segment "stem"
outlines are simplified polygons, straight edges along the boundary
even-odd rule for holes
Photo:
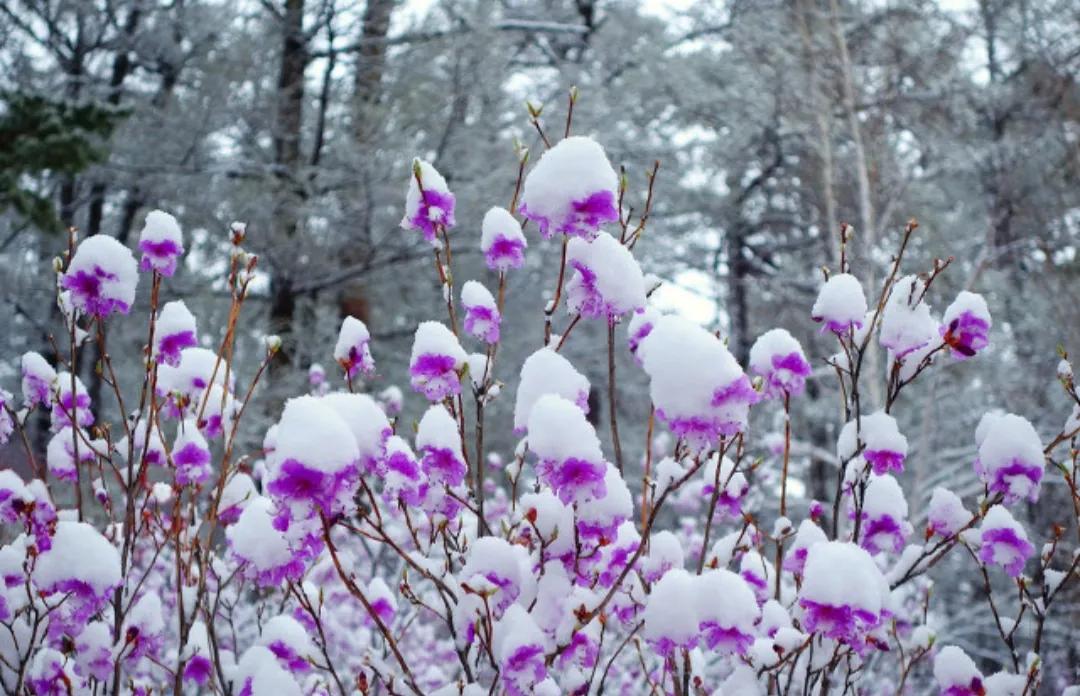
[[[614,343],[614,335],[615,325],[613,319],[608,319],[608,390],[611,433],[617,469],[621,474],[623,470],[623,460],[617,422],[616,381]]]
[[[783,401],[784,407],[785,428],[780,501],[780,517],[786,517],[786,491],[789,465],[791,441],[790,395],[785,389]],[[777,546],[776,564],[775,599],[780,601],[781,583],[781,566],[783,558],[783,538],[778,538],[776,542]]]

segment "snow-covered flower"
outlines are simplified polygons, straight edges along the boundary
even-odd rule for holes
[[[46,461],[49,472],[61,480],[74,482],[78,479],[77,468],[80,464],[92,463],[96,458],[96,451],[87,444],[89,437],[83,430],[77,436],[70,427],[64,427],[53,435],[49,442],[46,452]],[[76,450],[75,438],[78,438],[78,459],[76,462]]]
[[[157,319],[155,330],[153,354],[157,362],[176,367],[180,364],[182,349],[198,346],[196,320],[183,301],[178,300],[165,303]]]
[[[266,490],[283,507],[290,508],[294,519],[304,519],[313,513],[312,507],[328,517],[340,509],[342,502],[350,498],[359,478],[359,452],[355,438],[349,427],[323,399],[311,396],[303,396],[288,400],[277,425],[275,449],[267,458],[268,474]]]
[[[133,663],[147,656],[156,657],[164,642],[165,623],[162,603],[158,594],[154,592],[145,592],[127,613],[123,627],[124,645],[121,653],[124,659]]]
[[[559,233],[588,238],[595,234],[602,224],[619,220],[617,197],[618,178],[601,146],[589,137],[574,136],[564,139],[543,154],[538,164],[526,177],[523,187],[520,211],[523,216],[536,222],[544,239]]]
[[[296,581],[304,573],[308,556],[303,548],[295,552],[283,533],[275,525],[277,511],[272,501],[262,496],[256,496],[250,500],[236,522],[227,528],[225,533],[232,557],[243,566],[245,575],[262,587],[276,587],[287,579]]]
[[[42,355],[36,352],[30,351],[23,355],[20,363],[22,380],[21,382],[24,405],[28,408],[33,408],[40,404],[47,408],[51,406],[53,397],[53,385],[57,378],[57,374],[55,370]]]
[[[522,433],[526,430],[531,412],[537,401],[546,394],[555,394],[573,402],[586,415],[589,411],[588,401],[590,384],[587,378],[575,369],[565,357],[548,347],[544,347],[531,354],[522,365],[514,412],[514,433]]]
[[[943,317],[942,336],[945,343],[949,345],[957,359],[965,359],[974,355],[989,345],[988,335],[991,325],[991,317],[985,300],[980,294],[962,291],[946,310]]]
[[[136,262],[130,250],[114,238],[101,234],[86,238],[79,244],[61,281],[61,286],[70,293],[70,302],[74,308],[93,318],[104,318],[115,312],[126,314],[134,301],[138,275]]]
[[[749,409],[760,397],[732,355],[716,336],[686,319],[675,315],[668,315],[661,318],[640,346],[644,369],[650,378],[650,393],[658,418],[667,424],[676,436],[686,439],[691,446],[700,451],[723,436],[735,435],[746,427]]]
[[[203,484],[209,477],[211,472],[211,454],[206,440],[192,419],[180,423],[176,438],[173,443],[172,453],[171,457],[176,470],[176,483],[180,486]]]
[[[32,579],[37,591],[46,597],[59,594],[68,596],[52,614],[49,627],[50,634],[58,636],[64,634],[77,635],[91,617],[107,604],[113,590],[121,583],[120,553],[100,532],[86,522],[57,521],[50,548],[39,555],[34,565]]]
[[[485,536],[473,541],[468,551],[465,563],[459,575],[462,584],[469,593],[485,595],[495,618],[499,618],[522,594],[527,576],[531,580],[527,562],[523,567],[522,555],[525,549],[513,545],[499,537]]]
[[[873,468],[874,474],[883,475],[891,471],[902,472],[908,449],[907,438],[900,432],[896,419],[881,410],[845,424],[837,440],[837,454],[842,461],[851,460],[858,452],[859,443],[863,446],[862,456]]]
[[[645,307],[634,312],[627,326],[627,337],[628,348],[636,363],[640,366],[642,361],[638,351],[641,343],[651,332],[656,322],[662,315],[659,311],[651,307]]]
[[[882,622],[883,603],[889,591],[886,580],[868,552],[850,542],[828,541],[810,545],[804,570],[804,576],[798,602],[802,610],[802,622],[804,630],[837,640],[861,651],[864,647],[866,634]]]
[[[881,345],[888,349],[896,360],[902,360],[909,355],[928,347],[940,337],[939,325],[931,316],[930,309],[922,297],[925,287],[915,275],[909,275],[898,280],[894,285],[882,313],[879,338]]]
[[[140,236],[139,248],[142,253],[139,269],[145,272],[153,270],[164,276],[172,276],[176,269],[178,258],[184,251],[181,227],[173,215],[160,210],[154,210],[147,214]]]
[[[435,404],[430,407],[419,422],[416,437],[416,447],[422,454],[422,469],[430,482],[442,482],[452,487],[460,485],[464,479],[467,469],[464,458],[458,425],[448,411],[441,405]]]
[[[348,379],[354,379],[359,372],[367,376],[374,374],[375,366],[373,357],[370,348],[370,334],[364,322],[352,316],[346,316],[342,323],[333,354],[335,359],[345,372]]]
[[[54,383],[56,387],[56,394],[52,401],[52,429],[56,430],[72,426],[71,415],[75,416],[75,422],[80,427],[86,428],[94,424],[94,417],[91,408],[91,399],[82,381],[76,376],[73,381],[70,372],[63,372],[58,374]]]
[[[803,391],[806,379],[811,373],[811,367],[798,341],[786,329],[776,328],[761,335],[751,347],[749,358],[751,371],[764,378],[765,387],[764,393],[767,398],[778,398],[784,394],[797,395]]]
[[[505,208],[493,207],[487,211],[482,221],[481,248],[488,268],[501,272],[521,268],[524,263],[524,251],[528,246],[520,224]]]
[[[1000,565],[1011,578],[1019,576],[1027,559],[1034,553],[1034,547],[1029,541],[1023,526],[1017,522],[1003,505],[994,505],[987,512],[979,529],[981,544],[978,556],[983,563]]]
[[[421,504],[426,483],[420,463],[412,449],[402,437],[392,436],[386,442],[386,456],[382,464],[383,486],[382,497],[386,502],[400,503],[410,506],[417,506]]]
[[[942,648],[935,657],[933,668],[934,677],[941,689],[940,696],[984,696],[986,692],[983,676],[976,666],[973,660],[964,653],[959,647],[950,645]]]
[[[459,394],[461,389],[459,372],[465,364],[467,357],[456,336],[443,324],[433,321],[426,321],[419,324],[413,342],[410,363],[411,382],[413,389],[421,393],[431,402],[438,402],[449,396]]]
[[[271,651],[283,668],[294,674],[304,673],[311,670],[310,659],[314,658],[316,649],[304,627],[295,619],[287,615],[280,615],[272,618],[264,624],[258,643]]]
[[[579,407],[561,396],[548,394],[541,397],[532,408],[528,421],[529,447],[538,457],[537,471],[540,479],[550,487],[564,503],[595,497],[602,497],[606,490],[604,482],[606,467],[596,433]]]
[[[386,441],[394,433],[384,411],[369,395],[339,392],[322,396],[322,402],[336,412],[352,433],[358,450],[361,472],[368,474],[378,474],[386,449]]]
[[[704,467],[704,484],[701,490],[702,496],[708,499],[712,496],[715,490],[719,487],[719,493],[717,497],[717,510],[721,516],[721,520],[725,516],[731,519],[740,519],[742,515],[742,503],[743,499],[749,491],[749,484],[742,472],[735,470],[735,463],[729,458],[725,456],[719,463],[719,471],[718,466],[719,455],[714,453],[709,458]]]
[[[566,286],[569,309],[587,318],[603,318],[613,324],[624,314],[643,308],[645,304],[645,290],[644,277],[640,268],[629,249],[611,235],[601,232],[591,239],[575,238],[570,240],[567,249],[567,265],[575,271]]]
[[[861,546],[873,554],[884,551],[899,553],[912,530],[911,525],[907,520],[908,506],[902,490],[896,479],[889,475],[875,476],[870,479],[866,488],[862,508],[863,520]]]
[[[860,328],[863,324],[867,309],[867,302],[861,285],[855,277],[846,273],[831,276],[820,291],[811,311],[812,320],[823,324],[825,329],[838,334],[847,332],[851,328]]]
[[[644,609],[642,635],[660,655],[670,655],[678,648],[693,648],[701,636],[701,619],[699,615],[699,603],[691,599],[695,597],[695,577],[682,568],[676,568],[669,571],[653,585]]]
[[[547,672],[545,657],[546,638],[530,614],[522,607],[516,605],[510,608],[497,627],[498,639],[498,656],[501,682],[508,696],[524,696],[537,693],[535,686],[546,678]]]
[[[704,572],[694,580],[696,587],[693,601],[697,604],[696,610],[703,647],[725,654],[744,655],[753,641],[756,624],[761,614],[753,592],[742,577],[725,569],[715,569]]]
[[[224,525],[228,525],[237,521],[247,504],[259,494],[250,475],[240,472],[230,478],[223,489],[218,508],[217,518]]]
[[[495,299],[483,284],[474,280],[469,280],[464,283],[461,290],[461,297],[462,305],[465,311],[464,324],[465,331],[470,335],[489,344],[497,343],[499,339],[499,332],[501,317]]]
[[[438,246],[437,232],[438,228],[448,229],[455,225],[455,199],[442,175],[428,162],[414,158],[410,172],[410,178],[406,196],[405,213],[400,225],[404,229],[420,230],[427,241],[434,245]]]
[[[950,490],[937,486],[933,491],[927,509],[928,530],[930,534],[937,534],[947,538],[957,534],[966,524],[972,520],[972,514],[965,509],[962,500]]]
[[[976,430],[976,441],[978,445],[978,456],[974,465],[975,470],[991,493],[1002,493],[1006,504],[1011,504],[1025,498],[1033,503],[1037,500],[1045,465],[1045,458],[1039,436],[1030,422],[1019,415],[990,412],[983,416]]]
[[[201,687],[206,685],[210,679],[213,672],[212,653],[207,628],[203,621],[195,621],[189,629],[188,638],[184,651],[186,661],[182,677],[185,682],[192,682]]]
[[[800,523],[793,542],[786,554],[782,564],[782,569],[797,575],[803,575],[808,551],[813,545],[828,541],[827,537],[820,527],[811,520],[807,519]]]

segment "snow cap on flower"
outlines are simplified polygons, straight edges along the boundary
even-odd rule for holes
[[[865,492],[862,510],[864,520],[860,542],[861,546],[873,554],[885,551],[899,554],[912,530],[911,526],[907,520],[908,506],[902,490],[896,479],[890,475],[873,476],[870,479]]]
[[[16,522],[27,504],[33,502],[34,497],[20,477],[10,469],[2,469],[0,473],[0,522],[7,524],[12,524]]]
[[[367,376],[371,376],[375,370],[374,360],[370,349],[370,334],[364,322],[352,316],[346,316],[342,323],[333,354],[334,358],[345,372],[348,379],[354,379],[359,372]]]
[[[116,239],[103,234],[87,237],[79,244],[61,281],[61,286],[70,293],[71,306],[91,317],[104,318],[115,311],[126,315],[134,301],[138,275],[135,259],[130,250]]]
[[[297,519],[307,517],[311,511],[303,506],[313,506],[328,516],[339,510],[342,499],[348,499],[359,478],[359,453],[356,441],[350,428],[324,400],[314,396],[300,396],[287,401],[277,427],[275,449],[267,458],[269,474],[266,490],[283,504],[291,508]]]
[[[50,365],[46,359],[37,352],[29,351],[22,356],[21,361],[22,389],[24,404],[27,408],[33,408],[40,404],[47,408],[52,405],[53,393],[53,385],[57,378],[56,370]]]
[[[972,514],[965,509],[962,500],[950,490],[937,486],[933,491],[928,505],[927,514],[928,531],[932,534],[937,534],[947,538],[956,534],[973,518]]]
[[[882,475],[890,471],[902,472],[908,449],[907,438],[900,432],[896,419],[881,410],[871,414],[863,416],[857,422],[853,420],[843,427],[837,441],[837,452],[840,460],[849,460],[857,454],[860,442],[864,447],[862,454],[863,458],[872,465],[875,474]]]
[[[464,283],[461,290],[461,297],[462,305],[465,311],[464,326],[466,333],[489,344],[497,343],[499,339],[499,332],[501,317],[495,299],[483,284],[474,280],[469,280]]]
[[[228,369],[226,361],[211,350],[199,347],[181,349],[179,364],[175,366],[165,364],[159,365],[157,390],[160,395],[167,396],[176,393],[194,402],[201,398],[204,391],[211,382],[220,385],[231,392],[235,379],[235,373]]]
[[[633,503],[628,486],[616,467],[609,462],[606,466],[603,482],[604,494],[577,502],[577,524],[578,536],[582,539],[595,539],[602,544],[614,538],[619,528],[633,513]]]
[[[218,519],[224,526],[236,522],[248,502],[258,496],[257,489],[251,476],[243,472],[239,472],[232,476],[223,488],[217,514]]]
[[[800,523],[795,538],[782,563],[782,569],[797,575],[803,575],[806,559],[809,550],[813,545],[828,541],[827,537],[820,527],[808,518]]]
[[[731,436],[743,430],[747,424],[749,406],[760,398],[732,355],[717,337],[687,319],[674,315],[667,315],[660,319],[640,347],[644,368],[650,379],[650,394],[660,420],[666,422],[676,436],[684,438],[698,451],[715,442],[722,436]]]
[[[554,490],[564,503],[604,496],[605,489],[604,480],[606,469],[598,437],[582,411],[573,403],[558,395],[548,394],[541,397],[532,408],[528,421],[529,447],[540,459],[537,467],[539,478]]]
[[[510,696],[524,696],[537,693],[536,686],[545,679],[547,672],[545,660],[547,639],[532,616],[522,607],[514,604],[507,612],[496,628],[496,647],[501,681],[506,693]]]
[[[470,592],[486,595],[494,616],[498,618],[518,599],[524,589],[523,584],[526,580],[519,554],[525,551],[522,547],[512,545],[501,537],[485,536],[473,541],[469,548],[464,565],[459,575],[462,583]]]
[[[751,371],[764,378],[766,397],[777,398],[784,394],[797,395],[803,391],[806,378],[811,374],[811,367],[798,341],[786,329],[776,328],[761,335],[751,347],[749,358]]]
[[[167,364],[173,367],[180,366],[181,351],[186,348],[198,346],[196,319],[180,299],[166,303],[158,316],[155,329],[153,355],[157,362]]]
[[[300,696],[303,692],[290,672],[280,665],[276,655],[269,649],[260,645],[253,645],[243,654],[236,667],[234,682],[240,685],[238,696]]]
[[[145,592],[128,612],[123,626],[125,643],[122,653],[124,659],[135,662],[147,656],[157,657],[164,640],[165,624],[161,600],[157,592]]]
[[[182,677],[185,682],[193,682],[200,687],[205,686],[210,680],[213,670],[211,659],[212,655],[207,628],[204,622],[196,620],[189,629],[187,642],[183,652],[186,660]]]
[[[266,647],[276,656],[280,665],[293,674],[308,672],[311,668],[310,660],[316,655],[315,647],[304,627],[295,619],[287,615],[280,615],[272,618],[263,625],[261,634],[257,644]]]
[[[422,454],[422,468],[428,480],[442,482],[452,487],[460,485],[465,478],[466,468],[458,425],[448,411],[441,405],[436,404],[429,407],[419,422],[415,442],[417,448]]]
[[[461,386],[458,372],[464,365],[467,357],[456,336],[443,324],[433,321],[426,321],[419,324],[415,335],[411,353],[410,366],[411,384],[414,390],[421,393],[431,402],[438,402],[449,396],[460,394]]]
[[[400,224],[403,229],[420,230],[426,241],[438,247],[437,231],[438,227],[449,229],[455,225],[455,199],[442,175],[429,163],[418,158],[413,160],[406,197],[404,216]]]
[[[979,529],[981,544],[979,555],[980,560],[986,564],[1000,565],[1010,577],[1019,577],[1026,561],[1034,552],[1034,548],[1030,542],[1022,525],[1016,521],[1003,505],[994,505],[987,512]]]
[[[849,645],[859,651],[863,648],[866,634],[882,621],[882,612],[888,593],[888,585],[883,575],[867,551],[850,542],[828,541],[812,545],[809,549],[798,601],[803,613],[802,625],[806,631],[819,633]]]
[[[946,310],[943,317],[942,335],[946,344],[952,349],[955,358],[964,359],[974,355],[988,346],[988,334],[991,327],[991,318],[985,299],[980,295],[963,290]]]
[[[78,377],[72,378],[71,372],[63,372],[58,374],[54,382],[57,392],[52,404],[51,425],[53,431],[72,426],[71,415],[74,414],[76,423],[81,427],[86,428],[93,424],[94,418],[91,408],[91,400],[84,384]],[[74,381],[74,393],[72,387]]]
[[[675,568],[666,573],[652,588],[646,603],[643,618],[642,636],[662,655],[670,655],[676,648],[691,648],[695,646],[700,636],[699,602],[693,601],[696,594],[695,577],[682,568]]]
[[[693,595],[703,647],[724,654],[744,655],[752,642],[756,624],[760,616],[760,611],[753,592],[742,577],[725,569],[713,569],[704,572],[694,580],[696,587]]]
[[[855,277],[846,273],[831,276],[820,290],[811,312],[812,320],[823,323],[824,328],[835,333],[845,333],[850,328],[858,328],[863,326],[867,308],[867,302],[861,285]]]
[[[591,239],[575,238],[570,240],[567,249],[567,264],[575,272],[567,283],[566,288],[569,309],[587,318],[603,318],[612,324],[626,313],[642,309],[645,304],[645,284],[641,269],[630,250],[609,233],[601,232]]]
[[[140,234],[139,248],[142,253],[140,268],[144,272],[154,270],[165,276],[172,276],[176,269],[178,258],[184,251],[181,227],[173,215],[160,210],[154,210],[147,214],[143,228]]]
[[[369,395],[341,392],[324,395],[321,400],[336,413],[351,431],[357,446],[362,470],[366,473],[375,473],[385,452],[386,441],[394,433],[383,409]]]
[[[482,220],[481,250],[484,254],[486,263],[489,269],[502,272],[523,267],[524,262],[524,251],[528,246],[520,224],[506,209],[499,207],[491,207]]]
[[[26,672],[26,683],[30,693],[41,696],[61,696],[72,693],[72,685],[81,685],[82,682],[67,663],[65,656],[59,651],[42,646],[35,654]]]
[[[305,567],[303,554],[294,553],[284,534],[275,527],[274,522],[277,512],[271,499],[257,495],[249,501],[236,523],[228,527],[225,532],[231,554],[234,559],[245,566],[245,575],[263,587],[279,586],[284,579],[297,580],[303,574]]]
[[[544,239],[559,233],[588,238],[595,234],[602,224],[619,220],[617,198],[618,178],[601,146],[589,137],[575,136],[564,139],[543,154],[537,166],[527,175],[523,187],[520,212],[525,217],[536,222]]]
[[[90,437],[82,430],[77,436],[70,427],[64,427],[52,436],[48,444],[46,454],[46,461],[49,472],[60,480],[77,481],[77,467],[82,464],[91,463],[96,459],[95,449],[88,445]],[[78,461],[76,461],[76,438],[78,438]]]
[[[642,363],[638,350],[642,341],[647,337],[662,314],[659,310],[651,307],[645,307],[634,312],[627,326],[628,348],[639,367]]]
[[[1045,459],[1041,442],[1037,432],[1028,420],[1018,415],[989,412],[983,416],[976,431],[976,439],[978,446],[978,457],[975,463],[976,472],[992,493],[1002,493],[1006,504],[1011,504],[1025,498],[1033,503],[1037,500],[1044,471]]]
[[[741,505],[743,499],[749,491],[749,484],[744,474],[736,470],[734,461],[725,456],[721,459],[718,453],[713,453],[709,458],[704,467],[704,484],[701,490],[702,495],[710,499],[718,485],[720,490],[717,500],[717,510],[721,518],[740,519],[742,515]]]
[[[938,322],[932,318],[929,306],[921,298],[926,288],[917,276],[909,275],[898,280],[893,287],[882,313],[879,338],[881,345],[888,349],[896,360],[902,360],[907,356],[928,347],[939,340],[940,334]]]
[[[410,506],[420,505],[426,483],[419,461],[412,449],[404,439],[395,435],[386,440],[386,454],[382,465],[383,487],[382,496],[386,502],[398,502]]]
[[[565,357],[548,347],[544,347],[536,351],[524,361],[521,370],[514,411],[514,431],[521,434],[526,430],[531,412],[537,401],[546,394],[558,395],[575,403],[583,413],[588,413],[588,398],[590,387],[588,379],[575,369]]]
[[[176,469],[176,483],[181,486],[202,484],[209,478],[211,471],[211,454],[206,440],[196,426],[193,420],[186,420],[180,424],[172,449],[172,461]]]
[[[964,653],[959,647],[951,645],[942,648],[935,657],[933,668],[934,677],[941,689],[940,696],[982,696],[986,693],[982,675],[977,668],[973,660]]]
[[[68,596],[51,617],[49,630],[51,635],[76,634],[81,631],[89,619],[107,603],[113,590],[121,583],[120,553],[100,532],[87,523],[72,521],[57,521],[50,548],[39,555],[33,568],[32,579],[37,591],[46,596],[63,593]]]
[[[666,530],[651,534],[648,543],[648,553],[640,559],[640,567],[643,579],[649,583],[654,583],[674,568],[682,568],[684,564],[684,553],[681,543],[674,533]]]

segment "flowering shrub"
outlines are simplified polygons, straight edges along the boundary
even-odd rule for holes
[[[228,283],[233,305],[217,352],[199,346],[197,319],[181,301],[160,302],[184,248],[180,224],[164,211],[150,213],[140,240],[141,261],[115,240],[96,236],[74,244],[59,265],[58,300],[68,324],[68,351],[53,365],[35,352],[21,356],[22,400],[0,391],[0,441],[22,435],[35,479],[1,470],[0,682],[8,693],[222,693],[240,696],[376,693],[452,694],[665,693],[683,694],[850,693],[881,678],[899,686],[932,676],[944,694],[1033,694],[1043,678],[1041,639],[1048,614],[1078,568],[1063,531],[1026,530],[1013,513],[1023,501],[1036,501],[1047,478],[1061,478],[1077,507],[1077,411],[1048,443],[1021,415],[988,414],[974,434],[982,491],[975,497],[935,488],[918,534],[901,483],[912,451],[893,414],[903,390],[940,361],[973,358],[986,347],[991,318],[983,298],[963,291],[938,322],[929,303],[931,286],[948,262],[923,275],[899,275],[914,223],[908,225],[881,293],[870,302],[846,263],[826,280],[808,316],[837,344],[835,356],[811,356],[785,328],[769,330],[751,347],[749,376],[720,338],[687,320],[647,306],[648,285],[633,253],[646,228],[652,189],[639,219],[626,212],[624,187],[597,141],[574,135],[550,147],[531,171],[523,154],[513,205],[486,213],[478,235],[455,231],[455,199],[443,177],[426,161],[413,162],[401,225],[431,243],[447,313],[416,328],[407,381],[428,407],[415,427],[400,421],[401,391],[363,394],[363,380],[376,372],[378,349],[364,323],[349,316],[326,354],[340,368],[336,376],[311,366],[312,393],[289,399],[255,460],[237,455],[235,443],[259,381],[281,343],[271,336],[260,365],[231,365],[232,347],[257,260],[244,250],[245,228],[234,224]],[[938,649],[927,619],[927,572],[948,554],[966,556],[981,578],[1002,644],[1003,671],[988,676],[956,645]],[[801,398],[808,380],[836,375],[843,408],[833,501],[812,504],[797,522],[789,518],[792,400]],[[562,252],[553,263],[554,296],[542,312],[543,341],[521,366],[498,362],[508,275],[523,265],[528,224]],[[625,349],[649,378],[650,424],[673,436],[637,457],[623,453],[615,413],[615,352]],[[561,353],[578,322],[593,320],[607,327],[611,451],[606,451],[588,415],[590,383]],[[151,286],[142,384],[120,385],[104,343],[109,318],[134,311],[138,271]],[[502,397],[499,376],[520,371],[511,427],[521,442],[509,463],[484,450],[485,405]],[[90,396],[73,369],[87,341],[97,341],[106,383],[125,419],[95,424]],[[783,411],[784,438],[764,464],[751,456],[750,409]],[[477,244],[493,276],[454,287],[451,245]],[[864,359],[877,343],[888,353],[883,404],[870,403]],[[53,433],[45,462],[35,459],[24,430],[37,411],[50,415]],[[777,467],[779,488],[750,495],[757,466]],[[1018,617],[1005,616],[999,588],[1007,581],[1020,601]],[[1063,361],[1059,380],[1080,409],[1070,365]]]

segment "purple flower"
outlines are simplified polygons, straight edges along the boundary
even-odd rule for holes
[[[195,654],[185,664],[183,675],[183,681],[193,682],[201,687],[206,686],[211,676],[213,667],[209,659],[205,656],[201,654]]]
[[[476,281],[470,280],[463,285],[461,292],[462,305],[465,311],[464,327],[468,334],[487,343],[491,344],[499,342],[501,317],[494,298],[491,294],[483,285]]]
[[[879,624],[881,618],[872,612],[847,604],[826,604],[803,598],[799,601],[804,611],[803,626],[807,632],[817,632],[851,646],[857,649],[862,644],[864,635]]]
[[[526,218],[537,222],[542,236],[547,239],[556,233],[588,238],[595,234],[602,224],[619,220],[616,191],[618,186],[618,178],[601,146],[588,137],[567,137],[545,152],[536,167],[528,174],[523,185],[520,212]]]
[[[164,276],[172,276],[176,269],[178,257],[184,252],[181,229],[174,216],[159,210],[154,210],[147,214],[144,225],[140,235],[139,248],[142,253],[139,270],[146,272],[153,270]]]
[[[342,492],[354,488],[359,479],[359,471],[355,468],[347,468],[337,472],[330,473],[309,467],[300,461],[291,458],[285,460],[281,465],[280,470],[267,485],[267,492],[280,499],[290,501],[309,501],[326,514],[330,515]]]
[[[801,345],[786,330],[778,328],[768,331],[757,339],[751,348],[750,355],[750,367],[753,372],[763,378],[765,387],[764,392],[766,398],[779,398],[785,394],[796,395],[803,391],[806,379],[811,373],[811,367],[804,354]]]
[[[430,321],[421,323],[417,330],[413,345],[410,366],[411,384],[414,390],[423,393],[430,402],[438,402],[449,396],[460,394],[461,384],[458,372],[465,364],[466,356],[456,337],[442,324]]]
[[[91,399],[85,387],[79,378],[74,379],[75,388],[72,392],[72,377],[70,373],[65,372],[58,375],[56,381],[59,396],[53,400],[52,413],[52,429],[57,430],[71,426],[71,414],[75,414],[75,419],[79,426],[85,428],[93,425],[94,417],[91,408]]]
[[[976,441],[978,445],[978,457],[974,464],[975,471],[991,493],[1001,493],[1007,506],[1025,498],[1032,502],[1037,501],[1045,464],[1045,457],[1039,435],[1029,421],[1017,415],[990,412],[984,416],[976,431]]]
[[[481,248],[489,269],[501,272],[522,267],[524,263],[524,250],[528,246],[520,225],[510,212],[503,208],[493,207],[486,213],[482,223]]]
[[[861,546],[871,553],[875,554],[884,551],[899,553],[903,548],[907,534],[902,523],[888,514],[870,518],[864,523]]]
[[[371,376],[375,370],[375,365],[370,348],[370,334],[365,324],[361,320],[348,315],[343,321],[333,355],[335,359],[345,372],[348,379],[354,379],[358,373],[362,373],[366,376]]]
[[[546,676],[545,657],[543,646],[535,644],[516,647],[504,661],[502,667],[502,679],[507,692],[511,696],[526,696],[532,693],[531,686],[543,680]]]
[[[753,636],[734,627],[727,627],[719,625],[716,621],[701,622],[700,626],[705,644],[710,650],[718,650],[723,654],[733,654],[744,655],[753,641]]]
[[[1034,547],[1029,541],[1023,528],[1002,505],[994,505],[987,513],[980,527],[981,543],[979,558],[985,564],[993,564],[1002,566],[1008,575],[1015,578],[1020,575],[1027,560],[1034,552]]]
[[[538,473],[542,481],[553,489],[561,501],[565,504],[591,497],[596,498],[603,497],[606,491],[604,480],[607,466],[603,461],[597,462],[571,457],[560,462],[552,460],[541,461],[538,466]]]
[[[963,290],[945,312],[941,332],[944,341],[952,350],[955,358],[962,360],[971,357],[988,346],[988,334],[991,327],[991,318],[985,301],[980,295]]]
[[[646,300],[644,276],[631,251],[616,238],[606,233],[600,233],[589,239],[575,238],[570,241],[567,248],[567,265],[575,272],[566,285],[568,305],[571,310],[587,318],[602,318],[613,324],[623,315],[643,308]]]
[[[191,420],[187,420],[181,426],[173,446],[172,460],[176,470],[176,483],[181,486],[201,484],[207,480],[211,472],[210,463],[211,457],[207,442]]]
[[[811,312],[811,318],[815,321],[823,324],[823,329],[842,335],[850,330],[863,327],[867,310],[867,304],[863,290],[858,280],[850,274],[842,273],[830,277],[819,293]]]
[[[401,228],[420,230],[427,241],[435,245],[439,244],[437,237],[439,229],[448,229],[455,225],[454,211],[455,207],[455,197],[449,190],[445,180],[437,170],[425,161],[414,159],[406,197],[405,214],[401,222]]]
[[[103,318],[114,312],[126,314],[134,301],[137,281],[136,263],[130,250],[114,238],[103,235],[96,235],[86,239],[79,244],[65,274],[61,277],[61,286],[70,293],[71,305],[90,317]]]
[[[25,407],[32,409],[40,404],[48,408],[52,402],[52,385],[57,377],[57,373],[43,356],[32,351],[24,354],[21,360],[22,390]]]

